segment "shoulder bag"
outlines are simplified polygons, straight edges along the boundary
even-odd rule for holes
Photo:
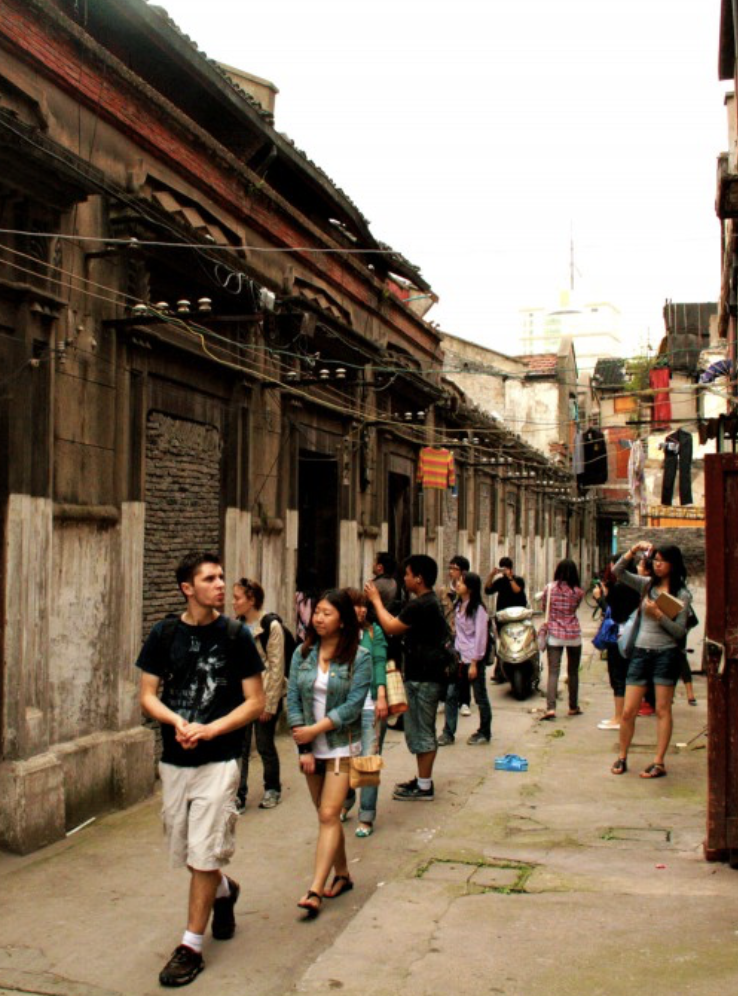
[[[610,607],[608,606],[597,633],[592,641],[595,648],[601,651],[606,649],[610,645],[617,643],[619,636],[619,625],[612,619]]]
[[[640,629],[642,606],[649,589],[647,588],[643,591],[638,608],[633,611],[622,627],[620,635],[617,641],[618,650],[622,658],[629,661],[633,654],[637,637]]]
[[[537,639],[539,651],[542,653],[546,650],[549,634],[549,624],[551,600],[551,594],[552,584],[548,584],[545,589],[546,595],[546,607],[544,623],[539,628],[537,635]]]
[[[374,753],[370,755],[350,757],[349,784],[352,789],[368,787],[378,787],[380,783],[380,773],[384,763],[382,757],[378,754],[379,746],[377,732],[377,724],[375,720],[374,733],[375,731]],[[349,743],[351,746],[351,736],[349,727]]]
[[[386,668],[386,691],[389,715],[397,715],[408,711],[408,704],[407,697],[402,676],[393,660],[388,660]]]

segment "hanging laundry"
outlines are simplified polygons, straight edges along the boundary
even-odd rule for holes
[[[719,377],[724,376],[730,376],[732,372],[732,361],[728,359],[722,359],[710,365],[700,376],[699,381],[702,385],[711,383]]]
[[[670,369],[666,366],[654,369],[649,372],[649,381],[651,388],[655,390],[653,409],[653,421],[654,429],[669,429],[672,417],[670,398],[668,389],[671,375]]]
[[[420,452],[418,472],[418,481],[424,488],[439,489],[445,490],[450,487],[455,487],[456,479],[453,454],[445,448],[425,447]]]
[[[680,429],[668,435],[664,441],[659,445],[664,451],[664,468],[663,473],[661,503],[670,506],[672,503],[677,470],[679,471],[679,490],[680,504],[684,506],[693,504],[691,481],[691,474],[693,442],[691,433]]]
[[[639,514],[645,514],[647,505],[645,482],[645,475],[646,453],[642,440],[635,440],[632,444],[628,468],[628,479],[632,502]]]
[[[595,428],[590,428],[583,433],[584,470],[578,477],[579,484],[583,487],[591,487],[607,483],[608,475],[607,445],[603,432]]]

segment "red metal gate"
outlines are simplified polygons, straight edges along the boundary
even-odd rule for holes
[[[705,456],[707,611],[706,616],[706,657],[704,665],[708,678],[708,802],[705,853],[708,860],[725,860],[738,867],[738,455],[723,453]]]

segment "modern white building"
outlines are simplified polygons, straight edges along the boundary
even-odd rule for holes
[[[598,359],[622,356],[621,327],[621,314],[618,308],[610,302],[603,301],[581,302],[572,290],[561,291],[558,305],[552,308],[539,306],[521,309],[520,348],[522,353],[530,355],[557,352],[562,336],[571,336],[576,352],[578,370],[583,374],[591,373]]]

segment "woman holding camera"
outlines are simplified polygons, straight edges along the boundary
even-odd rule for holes
[[[299,761],[318,815],[319,827],[312,884],[297,905],[312,919],[319,914],[323,897],[336,898],[354,887],[348,869],[340,813],[349,788],[350,757],[361,751],[361,712],[372,681],[372,665],[370,653],[360,646],[360,629],[353,603],[345,590],[331,590],[324,593],[316,604],[304,643],[296,650],[292,660],[287,697],[288,720],[299,754]],[[332,868],[335,872],[329,892],[324,888]]]
[[[686,569],[681,551],[677,545],[665,545],[653,548],[648,541],[640,541],[625,553],[615,566],[614,573],[619,580],[639,593],[641,597],[635,642],[627,673],[624,705],[620,726],[619,756],[611,768],[612,774],[621,775],[627,771],[627,752],[633,737],[636,718],[649,682],[655,685],[657,725],[657,743],[654,761],[640,774],[642,778],[658,778],[667,775],[664,760],[673,729],[672,706],[675,685],[681,673],[682,657],[680,645],[686,636],[692,596],[686,586]],[[632,574],[627,570],[631,561],[641,551],[646,552],[650,565],[650,573],[644,577]],[[674,596],[682,606],[672,619],[657,602],[661,594]]]

